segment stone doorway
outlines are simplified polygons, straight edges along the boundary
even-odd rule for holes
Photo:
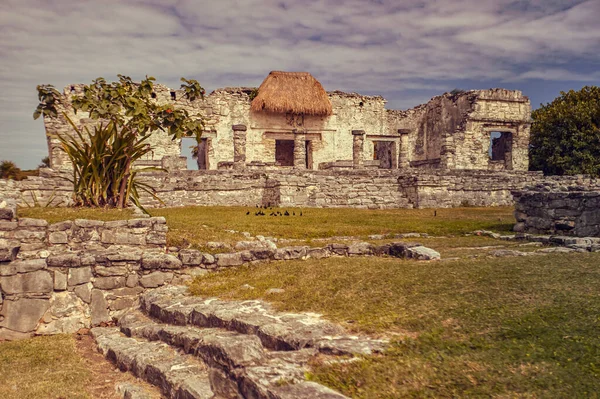
[[[374,146],[373,155],[373,159],[381,161],[379,167],[385,169],[394,169],[397,167],[396,156],[396,143],[393,141],[373,141]]]
[[[490,134],[490,145],[488,150],[491,163],[502,166],[506,169],[512,169],[512,144],[513,138],[511,132],[492,131]]]
[[[294,140],[275,140],[275,162],[277,166],[294,166]]]
[[[198,144],[194,138],[186,137],[181,139],[181,147],[180,151],[181,155],[187,158],[187,170],[198,170],[199,166],[197,161],[194,157],[196,153],[196,148]]]

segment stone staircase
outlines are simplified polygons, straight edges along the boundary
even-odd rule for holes
[[[126,311],[118,319],[118,327],[100,327],[91,329],[100,351],[123,371],[129,371],[159,388],[165,397],[177,399],[205,398],[300,399],[340,399],[346,397],[317,383],[304,380],[309,361],[319,353],[335,356],[365,354],[384,351],[387,341],[347,335],[340,326],[321,319],[318,315],[309,313],[295,314],[277,312],[267,303],[260,301],[225,301],[214,298],[207,299],[188,295],[185,287],[170,286],[146,292],[140,298],[140,308]]]

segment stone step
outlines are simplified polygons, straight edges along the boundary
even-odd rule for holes
[[[322,319],[317,314],[309,313],[292,314],[275,311],[270,304],[259,300],[243,301],[225,301],[214,298],[204,298],[188,295],[186,287],[169,286],[145,292],[140,298],[141,309],[147,314],[165,323],[182,326],[189,325],[206,328],[220,328],[245,334],[257,336],[265,348],[277,351],[287,351],[305,348],[315,348],[324,353],[336,355],[349,355],[358,354],[365,355],[382,352],[387,345],[387,341],[348,335],[340,326]]]
[[[321,385],[304,382],[304,376],[308,369],[308,362],[317,352],[316,348],[281,352],[265,350],[257,336],[238,333],[217,328],[201,328],[193,326],[180,326],[158,323],[136,310],[131,310],[119,319],[119,325],[123,333],[129,336],[147,339],[153,341],[158,340],[182,349],[186,353],[197,356],[209,367],[209,378],[214,392],[227,398],[246,398],[269,399],[280,397],[311,398],[343,398],[345,397]],[[287,385],[299,385],[292,388]]]
[[[164,396],[171,399],[215,399],[220,398],[213,393],[209,380],[207,367],[192,356],[181,354],[165,343],[140,340],[123,335],[117,327],[99,327],[91,329],[91,334],[95,338],[99,349],[107,358],[113,362],[123,371],[128,371],[154,385],[158,387]]]

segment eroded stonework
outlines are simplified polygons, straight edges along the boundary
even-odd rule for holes
[[[454,94],[447,93],[408,111],[385,109],[385,98],[336,91],[327,93],[332,105],[332,116],[293,115],[251,111],[250,88],[229,88],[217,89],[202,100],[188,101],[181,90],[174,90],[162,85],[155,85],[156,102],[172,103],[177,107],[186,109],[192,117],[201,115],[207,123],[200,149],[200,169],[332,169],[371,168],[394,169],[416,168],[506,170],[527,170],[531,103],[521,92],[501,89],[477,90]],[[97,122],[86,117],[85,113],[74,114],[70,99],[83,93],[83,85],[70,85],[63,90],[58,118],[44,118],[50,154],[50,164],[53,169],[69,168],[69,162],[55,135],[60,134],[74,137],[74,132],[61,112],[63,112],[78,126],[91,128]],[[185,159],[181,157],[181,140],[171,140],[165,132],[153,132],[148,142],[154,148],[139,164],[165,167],[170,170],[186,169]],[[495,145],[492,158],[493,132],[503,135],[502,146]],[[353,132],[363,132],[358,139]]]

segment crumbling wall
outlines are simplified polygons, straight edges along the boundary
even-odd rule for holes
[[[454,167],[458,169],[493,169],[494,165],[490,158],[489,153],[492,132],[510,132],[512,136],[512,144],[510,161],[502,168],[509,170],[528,170],[528,153],[531,116],[531,106],[528,98],[523,96],[521,92],[502,89],[491,89],[472,92],[476,95],[472,110],[468,115],[463,128],[457,130],[453,136],[455,157],[454,158]]]
[[[600,180],[581,178],[569,180],[547,179],[544,183],[527,187],[524,189],[513,192],[515,200],[515,217],[517,222],[514,227],[515,232],[522,232],[542,234],[553,234],[582,237],[600,237]]]

